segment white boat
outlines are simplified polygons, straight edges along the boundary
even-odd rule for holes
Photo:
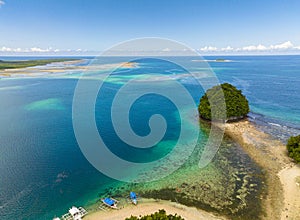
[[[80,207],[78,208],[74,206],[73,207],[69,209],[69,212],[63,215],[62,218],[64,220],[81,220],[87,213],[87,212],[84,208]]]

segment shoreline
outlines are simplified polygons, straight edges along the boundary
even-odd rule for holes
[[[300,214],[298,210],[300,210],[300,166],[292,162],[287,154],[285,145],[280,141],[275,139],[270,135],[258,129],[252,121],[244,120],[237,122],[233,122],[225,124],[225,134],[227,135],[240,145],[243,149],[262,169],[265,175],[266,183],[262,194],[260,198],[262,203],[262,210],[261,219],[296,219],[300,219]],[[151,214],[161,209],[166,210],[167,214],[176,214],[181,215],[185,220],[209,219],[213,220],[222,219],[228,219],[226,216],[194,207],[187,206],[177,203],[165,200],[147,199],[143,199],[143,201],[136,206],[128,205],[119,210],[112,210],[107,212],[96,210],[85,217],[85,219],[92,220],[98,219],[109,220],[125,219],[127,217]]]
[[[148,199],[144,199],[136,206],[130,204],[126,205],[119,210],[115,210],[101,211],[99,210],[92,212],[83,218],[86,220],[95,220],[99,219],[104,220],[122,220],[131,216],[135,216],[139,217],[140,215],[144,216],[145,215],[152,214],[159,211],[160,209],[164,209],[167,214],[179,215],[186,220],[225,220],[228,219],[222,216],[218,216],[210,212],[193,207],[189,207],[181,204],[169,201],[164,200]]]
[[[297,184],[296,179],[300,174],[300,166],[292,162],[292,160],[287,156],[286,147],[281,141],[274,139],[271,135],[267,134],[255,127],[255,123],[249,122],[246,118],[244,121],[228,123],[225,126],[225,133],[238,143],[257,164],[265,171],[266,181],[266,192],[264,192],[262,197],[263,213],[262,219],[300,219],[300,188]]]

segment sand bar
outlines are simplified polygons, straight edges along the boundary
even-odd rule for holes
[[[265,170],[267,190],[266,195],[262,199],[265,212],[261,219],[287,219],[300,220],[300,183],[298,182],[300,177],[300,166],[293,163],[288,156],[285,144],[275,139],[271,136],[257,129],[254,124],[247,120],[235,123],[226,123],[226,134],[238,142],[249,155],[255,161]]]

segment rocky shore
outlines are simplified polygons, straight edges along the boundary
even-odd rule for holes
[[[255,162],[263,168],[266,179],[266,191],[261,198],[263,206],[263,214],[262,219],[300,219],[300,189],[298,180],[300,177],[300,167],[291,161],[291,160],[287,155],[286,147],[282,142],[263,132],[256,128],[255,125],[247,120],[240,121],[242,122],[227,123],[225,132],[234,140],[239,143]]]

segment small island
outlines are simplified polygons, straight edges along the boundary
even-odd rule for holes
[[[223,83],[223,84],[215,86],[210,89],[204,94],[200,100],[200,103],[198,107],[200,118],[207,120],[212,120],[212,116],[211,111],[213,104],[216,108],[215,117],[218,117],[215,119],[223,119],[224,112],[222,108],[218,108],[218,106],[222,105],[225,98],[226,110],[226,121],[236,121],[242,119],[246,117],[250,110],[248,101],[242,93],[243,92],[232,85],[228,83]]]

